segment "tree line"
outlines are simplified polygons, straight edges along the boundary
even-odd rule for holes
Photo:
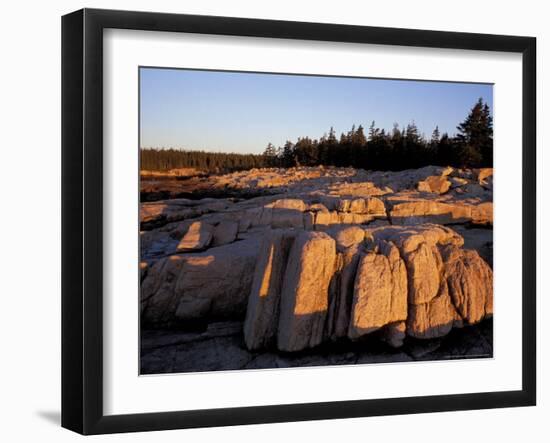
[[[141,151],[142,169],[160,170],[184,167],[192,167],[200,169],[229,171],[265,167],[315,166],[319,165],[345,167],[349,166],[373,170],[400,170],[432,165],[463,167],[493,167],[493,131],[492,118],[488,104],[480,98],[472,108],[464,121],[457,126],[457,134],[453,136],[440,132],[438,126],[434,129],[429,139],[420,133],[414,121],[401,129],[396,123],[391,131],[378,128],[374,120],[366,132],[362,125],[352,127],[350,131],[337,136],[332,127],[329,132],[318,139],[300,137],[296,142],[288,141],[281,148],[269,143],[262,155],[213,153],[201,151],[193,151],[146,149]]]
[[[148,148],[140,150],[140,168],[143,170],[150,170],[159,171],[182,168],[192,168],[212,172],[229,172],[248,169],[266,167],[271,163],[273,159],[269,159],[260,154],[247,154],[195,151],[172,149],[166,149]]]

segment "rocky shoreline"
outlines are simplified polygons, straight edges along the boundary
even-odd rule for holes
[[[248,199],[238,198],[170,199],[140,204],[141,242],[141,373],[198,371],[364,363],[492,356],[492,279],[493,169],[465,170],[437,167],[391,172],[319,167],[313,168],[268,169],[197,178],[203,182],[198,192],[240,192],[243,197],[257,192],[265,195]]]

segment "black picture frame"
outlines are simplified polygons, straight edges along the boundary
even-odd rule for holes
[[[536,405],[536,117],[536,38],[525,37],[370,27],[207,16],[83,9],[64,16],[62,20],[62,426],[83,434],[94,434],[296,421],[524,406]],[[106,416],[103,411],[103,339],[102,334],[103,196],[103,97],[103,30],[109,28],[308,40],[508,52],[521,54],[523,69],[522,126],[523,244],[522,291],[522,390],[492,392],[298,404],[290,404]]]

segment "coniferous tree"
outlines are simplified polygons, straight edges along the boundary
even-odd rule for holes
[[[438,153],[439,145],[441,138],[440,132],[438,126],[436,126],[432,133],[431,138],[427,146],[427,154],[430,160],[430,163],[436,164],[438,160]]]
[[[362,125],[359,125],[356,130],[354,125],[349,136],[349,142],[347,156],[347,165],[352,166],[356,165],[360,168],[363,163],[366,163],[367,150],[366,146],[367,140],[364,133],[364,129]]]
[[[367,165],[363,167],[370,169],[389,169],[396,166],[391,164],[389,159],[394,157],[393,152],[392,138],[384,132],[385,131],[375,127],[373,122],[369,131],[370,135],[368,145]]]
[[[441,136],[436,149],[434,161],[435,164],[442,166],[456,165],[456,162],[458,158],[458,152],[456,140],[452,139],[447,133],[443,133]]]
[[[263,155],[264,156],[266,160],[266,164],[271,167],[273,167],[277,165],[277,150],[273,144],[269,143],[265,149]]]
[[[370,141],[371,140],[375,138],[378,135],[379,129],[376,127],[375,122],[373,119],[369,128],[369,133],[368,137]]]
[[[476,103],[465,120],[457,126],[458,133],[456,138],[461,147],[461,157],[460,161],[463,165],[475,167],[480,166],[492,166],[493,160],[493,134],[492,117],[488,105],[480,98]]]
[[[406,128],[405,137],[408,143],[414,144],[419,142],[420,138],[420,133],[419,135],[418,129],[414,121],[410,123],[409,123]]]
[[[263,155],[267,157],[274,157],[276,154],[276,150],[275,146],[271,143],[269,143],[265,149]]]
[[[331,126],[328,136],[327,141],[330,144],[335,144],[337,141],[336,135],[333,127]]]
[[[283,148],[282,159],[282,165],[285,167],[291,167],[295,165],[294,150],[294,145],[291,141],[287,140]]]
[[[354,145],[360,146],[364,146],[367,142],[367,140],[364,133],[364,129],[362,125],[359,125],[356,131],[354,132],[352,141]]]
[[[440,133],[439,128],[437,125],[432,133],[431,139],[431,143],[434,145],[436,145],[439,143],[440,139]]]
[[[423,164],[427,160],[426,155],[427,151],[425,142],[419,133],[418,129],[414,121],[406,125],[404,136],[401,162],[401,168],[405,169],[410,168],[416,168]]]

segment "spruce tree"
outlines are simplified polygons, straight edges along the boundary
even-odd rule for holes
[[[440,132],[438,127],[437,125],[432,133],[431,142],[431,143],[435,145],[440,142]]]
[[[295,166],[294,151],[294,145],[291,141],[287,140],[283,148],[282,159],[282,163],[284,167],[290,167]]]
[[[492,118],[489,107],[480,97],[467,117],[462,123],[457,126],[458,133],[456,138],[461,147],[463,154],[461,161],[464,165],[473,167],[484,166],[490,167],[493,163],[493,133]]]
[[[370,141],[371,140],[373,139],[378,135],[379,131],[375,124],[375,121],[373,120],[369,128],[369,133],[368,137]]]

